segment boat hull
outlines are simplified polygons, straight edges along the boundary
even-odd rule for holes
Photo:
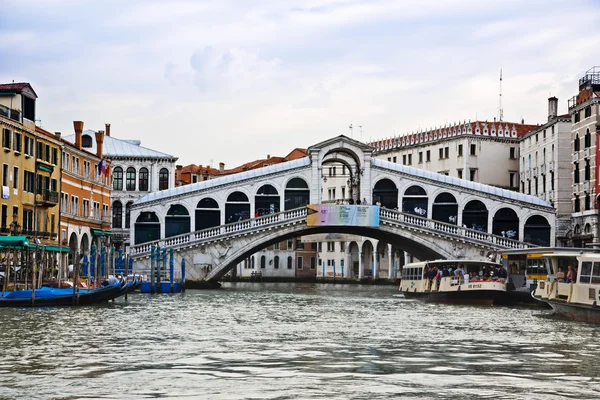
[[[123,281],[97,289],[91,290],[81,289],[78,296],[74,296],[72,288],[66,289],[40,288],[36,290],[36,298],[32,301],[32,290],[27,290],[19,291],[8,294],[4,297],[0,297],[0,307],[48,307],[97,304],[111,300],[127,293],[130,289],[128,285]]]
[[[418,299],[424,301],[457,304],[488,305],[498,305],[506,303],[506,292],[498,290],[478,290],[476,291],[459,291],[437,292],[416,292],[404,291],[403,293],[406,298],[411,299]]]
[[[600,307],[595,307],[591,305],[572,303],[567,303],[563,301],[551,300],[545,301],[551,306],[555,313],[575,320],[594,323],[600,323]]]

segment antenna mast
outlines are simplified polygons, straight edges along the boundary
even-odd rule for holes
[[[502,69],[500,69],[500,74],[499,93],[499,121],[502,121],[503,119],[502,97]]]

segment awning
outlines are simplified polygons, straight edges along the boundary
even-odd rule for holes
[[[30,243],[26,236],[0,236],[0,246],[7,247],[28,246],[31,244]]]
[[[92,234],[96,236],[111,236],[114,234],[110,231],[98,229],[92,229]]]
[[[53,246],[45,246],[45,251],[52,252],[70,253],[70,249],[69,247]]]
[[[53,172],[53,168],[47,166],[42,164],[39,164],[38,167],[40,170],[45,171],[51,173]]]

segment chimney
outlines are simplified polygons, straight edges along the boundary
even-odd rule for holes
[[[270,154],[267,154],[267,160],[270,159]]]
[[[75,146],[79,149],[81,149],[82,137],[82,133],[84,125],[84,121],[73,121],[74,128],[75,132]]]
[[[110,138],[110,128],[111,124],[107,123],[106,125],[105,123],[105,132],[106,136],[109,136]]]
[[[222,162],[220,162],[219,165],[219,171],[222,172],[224,171],[224,166],[226,165]]]
[[[181,165],[176,165],[176,169],[178,170],[182,170],[183,166]]]
[[[548,99],[548,121],[549,121],[556,118],[557,116],[558,100],[557,98],[553,96]]]
[[[55,132],[55,135],[56,139],[61,139],[61,132]]]
[[[105,132],[101,130],[96,132],[95,131],[96,145],[97,149],[96,154],[97,157],[102,158],[103,148],[103,144]]]

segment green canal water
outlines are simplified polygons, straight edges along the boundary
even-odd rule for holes
[[[0,399],[350,399],[465,399],[488,398],[513,399],[600,399],[600,327],[558,318],[545,309],[439,305],[407,300],[397,295],[394,287],[382,286],[276,283],[227,283],[219,290],[187,292],[175,295],[131,295],[112,304],[80,308],[0,309]]]

